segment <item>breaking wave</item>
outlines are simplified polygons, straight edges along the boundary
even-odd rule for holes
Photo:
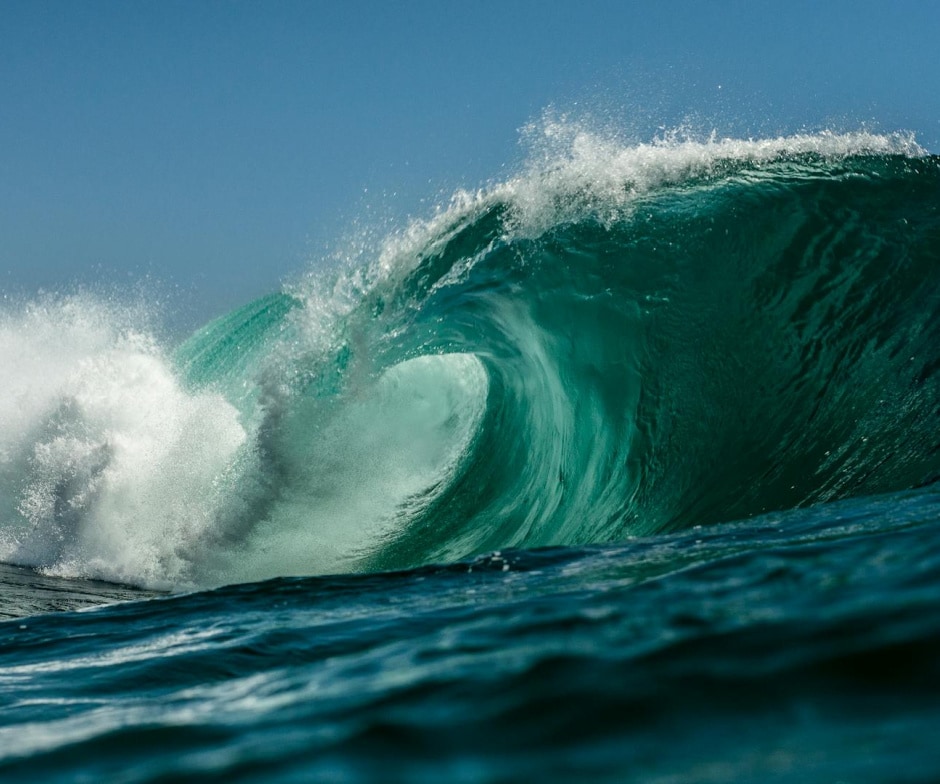
[[[929,484],[940,475],[940,166],[908,137],[826,133],[764,140],[662,140],[649,144],[624,144],[566,122],[546,122],[521,173],[477,192],[460,192],[429,219],[412,223],[326,273],[317,273],[206,325],[176,348],[162,345],[130,314],[86,295],[51,297],[0,312],[0,362],[7,370],[0,405],[0,559],[66,575],[81,575],[156,587],[206,586],[275,576],[400,568],[508,547],[596,543]]]

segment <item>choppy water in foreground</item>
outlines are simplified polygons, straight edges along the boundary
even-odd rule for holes
[[[0,761],[0,779],[54,781],[934,781],[940,778],[940,678],[940,435],[940,166],[906,137],[820,134],[759,141],[661,142],[633,147],[549,122],[527,166],[514,178],[456,198],[432,218],[352,249],[344,262],[216,320],[176,347],[156,339],[141,314],[83,295],[41,298],[0,312],[0,364],[10,370],[0,402],[0,562]]]
[[[936,781],[940,768],[936,731],[940,721],[940,494],[916,493],[858,500],[602,547],[512,551],[449,565],[395,573],[324,578],[287,578],[77,612],[41,615],[0,623],[0,774],[4,781],[533,781]]]

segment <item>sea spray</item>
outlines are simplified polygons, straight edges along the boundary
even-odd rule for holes
[[[0,540],[0,560],[36,566],[51,574],[98,576],[117,581],[165,587],[186,583],[215,522],[213,514],[245,434],[231,405],[213,393],[186,394],[171,364],[152,336],[137,330],[125,312],[86,295],[43,299],[4,314],[0,326],[0,365],[8,369],[0,411],[0,499],[3,524]]]

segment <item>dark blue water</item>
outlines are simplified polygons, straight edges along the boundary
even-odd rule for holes
[[[177,346],[156,339],[138,312],[88,295],[51,296],[0,313],[0,364],[9,369],[0,412],[0,781],[86,782],[283,781],[933,782],[940,779],[940,493],[940,166],[907,138],[865,135],[625,146],[570,128],[553,128],[550,143],[516,177],[475,194],[460,194],[436,216],[357,247],[332,273],[317,273],[208,324]]]
[[[1,747],[3,781],[533,781],[936,781],[940,768],[936,731],[940,721],[940,494],[924,492],[865,499],[603,547],[509,551],[451,565],[394,573],[326,578],[287,578],[173,597],[146,599],[84,611],[37,615],[0,624]]]

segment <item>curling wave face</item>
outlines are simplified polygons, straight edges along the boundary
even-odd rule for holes
[[[399,568],[502,548],[601,542],[932,483],[940,474],[940,438],[936,429],[940,355],[940,165],[905,136],[819,134],[758,141],[672,139],[638,147],[595,136],[572,124],[547,122],[521,174],[475,193],[459,193],[430,220],[414,223],[329,273],[315,275],[212,322],[170,352],[113,310],[85,297],[58,298],[7,311],[0,322],[0,361],[12,371],[0,407],[0,560],[156,587],[210,585],[283,575]]]

